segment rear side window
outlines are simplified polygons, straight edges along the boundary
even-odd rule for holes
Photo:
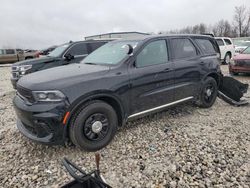
[[[195,39],[195,40],[199,46],[205,54],[215,54],[216,52],[216,50],[214,46],[210,40],[208,39]]]
[[[2,50],[0,50],[0,55],[3,55],[4,53],[4,51]]]
[[[228,45],[232,45],[232,42],[228,39],[224,39],[224,40],[227,46]]]
[[[172,42],[173,56],[174,59],[181,59],[195,57],[197,55],[197,51],[195,47],[189,39],[179,38],[181,39],[172,39],[171,42]]]
[[[91,52],[97,49],[106,43],[107,42],[98,42],[94,43],[89,43],[89,47],[90,45]]]
[[[71,47],[67,53],[68,53],[74,56],[77,55],[81,55],[88,54],[87,47],[86,43],[79,43],[81,44],[76,44],[72,46],[74,47]]]
[[[224,43],[222,39],[216,39],[217,44],[220,46],[224,46]]]
[[[162,64],[167,62],[168,60],[168,53],[167,49],[166,42],[165,40],[159,40],[150,43],[144,47],[144,48],[138,55],[136,59],[136,67],[143,67],[158,64]]]
[[[7,49],[5,50],[6,54],[15,54],[15,50],[11,49]]]

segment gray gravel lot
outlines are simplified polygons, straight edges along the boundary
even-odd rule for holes
[[[211,109],[202,109],[195,107],[191,104],[183,104],[165,111],[127,123],[125,127],[119,130],[113,142],[101,151],[102,159],[100,166],[102,172],[108,183],[114,187],[226,187],[250,187],[250,106],[238,107],[231,106],[218,98],[215,104]],[[14,93],[9,80],[10,76],[10,67],[0,67],[0,187],[58,187],[71,179],[69,175],[61,165],[61,159],[66,156],[83,168],[89,171],[94,168],[94,154],[79,150],[73,146],[46,146],[33,143],[21,135],[18,131],[15,124],[16,119],[12,104]],[[250,76],[237,76],[236,78],[245,83],[250,83]],[[227,73],[227,67],[223,66],[223,71]],[[245,96],[250,97],[249,93]]]

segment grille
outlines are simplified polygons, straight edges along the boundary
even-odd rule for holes
[[[18,86],[17,87],[17,91],[18,95],[21,95],[19,96],[27,100],[32,103],[35,102],[34,98],[31,91],[25,88]]]
[[[19,73],[17,72],[12,72],[12,77],[15,78],[19,78]]]

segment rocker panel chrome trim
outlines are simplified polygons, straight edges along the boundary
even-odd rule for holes
[[[140,112],[133,114],[128,117],[128,119],[144,114],[154,111],[170,106],[172,106],[172,105],[180,103],[186,101],[190,100],[194,98],[193,96],[189,96],[191,97],[184,98],[170,103],[163,105],[153,108]]]

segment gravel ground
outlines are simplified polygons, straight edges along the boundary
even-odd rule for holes
[[[250,187],[250,106],[238,107],[231,106],[218,98],[215,104],[211,109],[199,109],[190,104],[180,105],[169,110],[146,117],[127,123],[125,127],[119,130],[113,142],[101,151],[102,158],[100,166],[103,175],[111,186],[116,187],[216,187]],[[33,143],[21,135],[17,130],[15,123],[16,119],[12,104],[14,93],[9,82],[10,68],[0,66],[0,182],[0,187],[58,187],[71,180],[70,176],[61,165],[61,159],[66,156],[87,171],[94,169],[94,154],[79,150],[73,146],[46,146]],[[239,80],[250,84],[250,76],[236,76]],[[222,69],[226,73],[227,69],[224,65]],[[249,93],[245,96],[250,97]]]

